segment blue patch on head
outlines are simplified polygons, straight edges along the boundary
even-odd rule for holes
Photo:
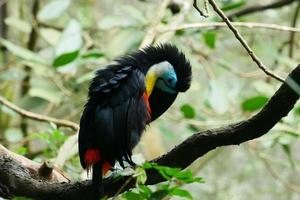
[[[175,88],[177,81],[177,76],[174,69],[172,68],[170,68],[162,74],[158,79],[155,86],[166,92],[171,93],[177,93],[177,90],[176,92]]]

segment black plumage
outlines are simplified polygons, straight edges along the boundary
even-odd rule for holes
[[[101,171],[102,165],[107,161],[112,167],[117,160],[123,167],[126,160],[129,164],[134,164],[131,159],[132,150],[140,139],[141,135],[147,124],[158,117],[170,107],[179,92],[184,92],[190,87],[191,77],[191,68],[189,63],[185,57],[175,46],[168,44],[164,44],[156,46],[150,46],[125,56],[116,59],[115,63],[97,71],[95,76],[91,82],[89,89],[89,97],[82,115],[80,123],[79,140],[79,149],[80,161],[83,168],[90,167],[87,158],[86,152],[90,149],[94,149],[99,150],[100,157],[97,161],[97,165],[94,163],[93,171],[97,170]],[[145,97],[146,87],[145,78],[149,69],[154,65],[164,61],[169,62],[173,67],[177,76],[177,82],[175,87],[176,93],[170,94],[155,87],[149,98]],[[93,182],[96,191],[102,178],[98,172],[93,173]],[[148,110],[150,105],[151,113]],[[98,196],[98,191],[95,195]]]

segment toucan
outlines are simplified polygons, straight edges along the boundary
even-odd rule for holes
[[[124,56],[119,57],[111,64],[96,71],[94,78],[91,80],[88,95],[88,99],[83,111],[80,122],[79,138],[78,139],[80,160],[82,167],[88,171],[92,170],[92,184],[95,194],[95,199],[98,199],[103,193],[102,180],[102,176],[112,169],[117,161],[124,169],[124,161],[130,165],[135,165],[131,158],[133,148],[137,145],[146,126],[148,124],[163,114],[172,104],[176,98],[179,92],[184,92],[190,88],[192,75],[190,63],[182,52],[174,45],[167,43],[146,47]]]

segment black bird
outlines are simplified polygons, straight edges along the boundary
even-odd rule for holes
[[[80,121],[79,142],[79,154],[82,167],[88,171],[92,169],[92,180],[96,199],[100,197],[103,193],[102,180],[102,175],[111,169],[117,160],[123,168],[125,161],[133,166],[134,164],[131,159],[132,150],[138,143],[147,124],[154,120],[164,113],[173,103],[179,92],[184,92],[190,87],[191,81],[191,66],[184,54],[173,45],[169,44],[162,44],[155,46],[150,46],[125,56],[117,58],[114,63],[109,65],[105,68],[98,70],[95,75],[90,84],[88,98]]]

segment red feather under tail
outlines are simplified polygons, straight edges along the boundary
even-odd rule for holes
[[[88,177],[91,171],[92,165],[94,165],[94,164],[99,162],[101,160],[101,156],[99,150],[97,149],[88,149],[85,153],[85,162],[87,170]]]
[[[92,168],[92,164],[93,165],[101,161],[101,155],[99,150],[95,148],[96,149],[88,149],[85,154],[85,160],[88,176],[90,173]],[[102,173],[105,174],[109,171],[112,167],[109,162],[104,161],[102,167]]]

